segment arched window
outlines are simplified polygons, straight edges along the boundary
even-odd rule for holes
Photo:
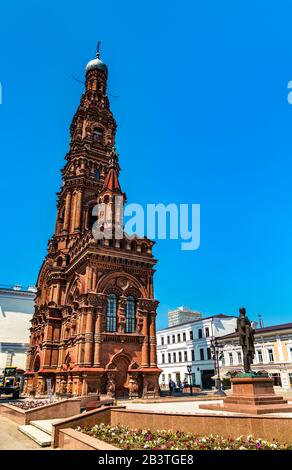
[[[135,331],[135,299],[131,296],[130,295],[127,299],[126,308],[126,333],[134,333]]]
[[[99,127],[93,129],[93,139],[95,142],[102,143],[103,141],[103,129]]]
[[[117,299],[115,294],[111,294],[108,296],[107,303],[107,317],[106,330],[109,332],[115,332],[117,327]]]
[[[40,359],[39,355],[37,355],[34,361],[33,369],[36,373],[40,368]]]
[[[57,259],[57,263],[56,263],[58,267],[61,267],[63,262],[63,261],[62,257],[58,257]]]

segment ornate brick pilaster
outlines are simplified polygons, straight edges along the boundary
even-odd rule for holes
[[[125,313],[127,298],[124,296],[120,296],[118,306],[118,332],[121,333],[125,333],[126,319],[126,311]]]
[[[106,311],[107,300],[107,296],[103,294],[97,294],[97,301],[96,314],[95,325],[94,348],[94,367],[100,367],[101,365],[102,338],[102,330],[103,320],[105,319]]]
[[[84,358],[83,365],[86,366],[91,366],[93,361],[93,350],[94,330],[93,332],[94,326],[94,309],[91,305],[87,307],[83,307],[83,311],[86,317],[85,329],[85,333],[84,337],[85,341],[84,350]]]

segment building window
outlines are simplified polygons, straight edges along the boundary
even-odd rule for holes
[[[229,365],[233,365],[233,354],[231,353],[229,353]]]
[[[172,335],[172,343],[175,343],[175,335]]]
[[[179,360],[179,362],[182,362],[182,354],[180,351],[178,354]]]
[[[117,299],[115,294],[111,294],[108,296],[107,303],[107,319],[106,330],[109,332],[114,332],[116,331],[117,321]]]
[[[292,387],[292,373],[289,373],[289,377],[290,387]]]
[[[262,350],[257,350],[258,363],[263,363],[263,357]]]
[[[204,350],[202,347],[200,350],[200,360],[204,361],[205,360],[204,355]]]
[[[168,363],[171,363],[171,355],[172,354],[168,353]]]
[[[162,364],[166,363],[165,362],[165,354],[162,354]]]
[[[274,362],[274,356],[273,349],[268,349],[269,362]]]
[[[177,336],[177,341],[180,342],[181,341],[181,337],[179,333]]]
[[[210,336],[210,332],[209,327],[206,327],[205,332],[205,336],[208,337]]]
[[[188,358],[188,356],[187,351],[184,351],[184,361],[187,362]]]
[[[165,383],[165,374],[162,374],[161,377],[163,383]]]
[[[242,364],[242,354],[239,350],[239,352],[237,352],[238,360],[238,364]]]
[[[207,359],[210,360],[211,360],[211,349],[209,348],[207,348]]]
[[[198,332],[198,338],[201,339],[203,335],[202,334],[202,329],[199,329]]]
[[[173,353],[173,362],[176,363],[176,353]]]
[[[186,341],[186,334],[187,333],[183,332],[183,341]],[[291,354],[292,354],[292,353],[291,352]]]
[[[225,359],[224,354],[222,354],[221,361],[221,365],[224,366],[225,366]]]
[[[92,136],[93,136],[93,140],[96,142],[101,143],[103,142],[103,129],[99,127],[95,128],[94,128]]]
[[[161,345],[164,345],[164,337],[161,337]]]
[[[190,340],[193,340],[193,331],[190,331]]]
[[[130,296],[127,298],[126,309],[126,333],[134,333],[135,331],[135,301],[134,297]]]
[[[170,336],[167,336],[167,344],[170,344]]]
[[[194,350],[191,350],[191,355],[192,361],[195,361],[195,354]]]
[[[100,179],[100,173],[98,169],[95,171],[95,179],[98,180]]]

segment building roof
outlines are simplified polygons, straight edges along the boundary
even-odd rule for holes
[[[259,335],[270,332],[284,330],[288,329],[292,329],[292,323],[286,323],[284,324],[272,325],[272,326],[261,328],[255,329],[254,332],[255,335]],[[236,338],[237,336],[238,338],[238,334],[239,333],[235,332],[220,337],[220,340]]]
[[[202,317],[195,320],[193,320],[178,324],[173,326],[167,327],[157,331],[157,333],[159,333],[166,330],[170,330],[175,328],[183,326],[190,325],[201,322],[204,320],[215,318],[235,318],[235,316],[231,315],[220,314],[217,314],[206,317]]]
[[[121,192],[121,188],[119,182],[118,176],[116,168],[112,167],[111,167],[108,172],[106,177],[104,183],[102,190],[108,189],[111,191],[116,191]]]
[[[0,314],[1,310],[5,312],[19,312],[31,314],[34,312],[34,301],[36,292],[31,290],[19,290],[14,288],[0,287]]]
[[[107,65],[100,60],[100,40],[97,45],[97,48],[96,55],[95,59],[89,61],[86,67],[86,73],[91,70],[98,69],[107,72]]]

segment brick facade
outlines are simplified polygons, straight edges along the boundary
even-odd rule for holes
[[[124,203],[127,198],[120,188],[118,156],[115,150],[116,122],[111,112],[106,92],[108,69],[98,56],[87,65],[85,90],[70,127],[70,146],[62,173],[63,184],[58,196],[56,226],[54,236],[49,240],[48,253],[39,272],[34,316],[32,322],[26,374],[25,393],[46,394],[47,379],[51,378],[54,393],[74,395],[83,395],[89,393],[106,393],[110,395],[151,396],[158,394],[158,378],[160,371],[157,367],[156,350],[156,310],[158,303],[153,296],[153,280],[155,260],[152,254],[153,242],[145,238],[130,238],[124,233],[120,239],[114,230],[113,239],[96,240],[93,236],[92,227],[95,222],[100,223],[102,215],[100,208],[96,214],[93,210],[94,205],[104,203],[111,212],[116,196]],[[121,220],[114,220],[116,231]]]

